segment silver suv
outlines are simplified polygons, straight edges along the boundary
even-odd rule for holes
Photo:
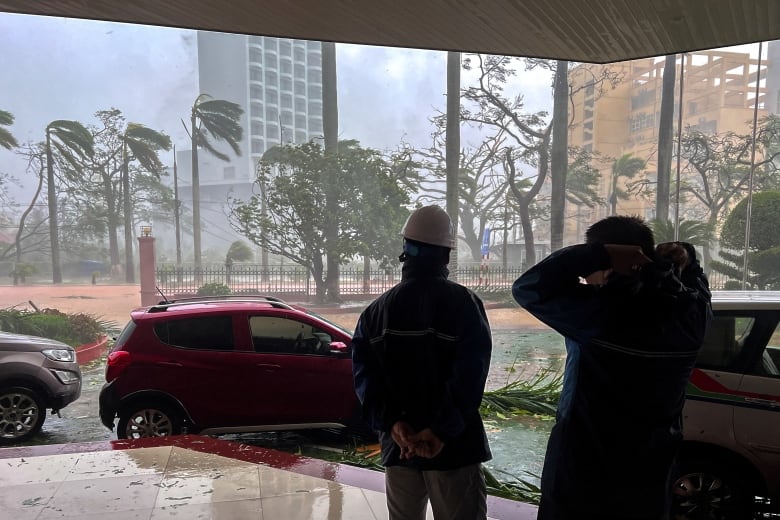
[[[684,442],[674,480],[673,496],[675,512],[671,518],[693,519],[698,518],[733,520],[753,518],[753,508],[776,509],[780,496],[780,292],[724,292],[714,293],[712,305],[715,316],[698,357],[697,366],[690,379],[684,413]]]
[[[66,344],[54,340],[38,337],[0,332],[0,446],[22,441],[36,434],[44,424],[47,408],[55,413],[77,399],[81,391],[81,374],[74,349]]]

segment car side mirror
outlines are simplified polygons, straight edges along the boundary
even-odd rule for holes
[[[344,342],[336,341],[332,341],[329,346],[329,350],[331,354],[348,354],[349,351],[347,346]]]

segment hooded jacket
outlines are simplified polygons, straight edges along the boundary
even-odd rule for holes
[[[448,272],[445,266],[430,259],[413,257],[406,260],[402,269],[402,281],[369,305],[360,316],[352,342],[354,383],[364,416],[380,438],[383,466],[403,465],[425,470],[449,470],[491,459],[486,435],[479,411],[490,363],[492,343],[488,320],[481,300],[470,290],[447,279]],[[389,434],[394,424],[400,420],[406,421],[417,431],[429,427],[444,443],[443,452],[431,459],[417,457],[401,461],[399,449]]]
[[[688,380],[712,314],[708,284],[691,246],[685,244],[691,262],[680,274],[671,262],[658,260],[645,265],[637,276],[612,275],[603,287],[582,284],[580,278],[612,266],[603,244],[582,244],[557,251],[522,275],[513,285],[513,296],[521,306],[565,337],[567,355],[563,389],[543,468],[540,519],[664,518],[670,491],[667,478],[682,437],[681,414]]]

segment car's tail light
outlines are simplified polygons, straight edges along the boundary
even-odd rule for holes
[[[131,361],[131,357],[129,352],[123,350],[112,352],[108,355],[105,376],[106,381],[110,382],[117,378],[129,365]]]

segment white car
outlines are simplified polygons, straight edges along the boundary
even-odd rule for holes
[[[768,501],[776,508],[780,499],[780,325],[780,291],[754,292],[722,291],[713,293],[712,305],[715,316],[705,340],[689,383],[684,415],[684,442],[674,477],[673,498],[675,519],[696,519],[701,518],[731,520],[752,519],[756,508],[761,509]]]

